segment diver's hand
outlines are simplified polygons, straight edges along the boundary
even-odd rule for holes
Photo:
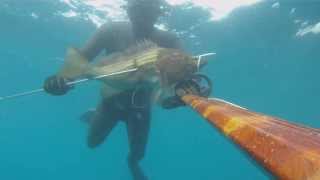
[[[52,95],[58,96],[66,94],[71,88],[72,87],[67,84],[68,82],[69,81],[65,78],[54,75],[49,77],[45,80],[44,85],[43,87],[46,92]]]
[[[190,79],[179,83],[179,84],[176,85],[175,90],[175,95],[167,98],[162,101],[161,106],[165,109],[172,109],[184,106],[186,105],[181,98],[182,97],[186,95],[200,95],[200,87],[198,83],[194,79]]]
[[[192,79],[185,81],[181,83],[178,85],[177,86],[175,92],[176,90],[176,94],[178,97],[182,97],[186,95],[201,95],[201,90],[199,85],[196,80]]]
[[[169,97],[165,99],[161,102],[161,107],[165,109],[172,109],[184,106],[186,105],[181,99],[179,96],[171,96],[173,97]]]

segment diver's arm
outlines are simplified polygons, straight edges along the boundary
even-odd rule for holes
[[[79,50],[82,55],[90,61],[91,61],[103,51],[106,47],[106,43],[108,43],[109,39],[109,37],[111,37],[110,25],[104,24],[106,25],[101,26],[87,42],[84,46],[84,47]]]
[[[91,61],[104,49],[105,49],[106,45],[105,45],[108,40],[109,35],[110,37],[109,29],[107,25],[102,25],[97,31],[89,40],[82,49],[79,50],[79,53],[83,56],[90,61]],[[53,95],[63,95],[67,93],[71,88],[71,87],[67,85],[67,84],[69,80],[63,77],[56,75],[55,75],[48,77],[45,81],[43,87],[46,92]]]
[[[191,84],[186,81],[182,82],[179,83],[179,84],[175,86],[173,91],[174,91],[173,96],[166,97],[161,100],[160,103],[161,107],[165,109],[172,109],[180,107],[185,106],[185,104],[181,98],[182,97],[185,95],[189,94],[198,95],[200,90],[196,89],[194,85],[195,84]]]

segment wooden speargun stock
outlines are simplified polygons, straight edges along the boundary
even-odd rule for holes
[[[268,171],[279,179],[288,180],[320,180],[320,130],[295,124],[273,117],[253,112],[239,106],[217,99],[209,99],[191,95],[185,95],[182,98],[185,103],[189,105],[211,124],[221,131],[225,136],[229,138],[242,149],[246,151],[248,154]]]

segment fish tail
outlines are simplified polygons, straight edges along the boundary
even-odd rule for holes
[[[90,67],[89,68],[89,63],[88,59],[82,56],[79,51],[74,48],[69,48],[67,51],[64,63],[62,67],[58,73],[58,76],[61,76],[70,79],[76,79],[86,75],[86,73]]]

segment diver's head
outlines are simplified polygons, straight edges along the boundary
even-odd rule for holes
[[[142,36],[142,38],[148,37],[153,30],[154,29],[154,25],[158,19],[163,13],[164,15],[164,7],[166,4],[164,0],[126,0],[127,2],[126,10],[129,18],[132,24],[134,32],[139,36]]]

